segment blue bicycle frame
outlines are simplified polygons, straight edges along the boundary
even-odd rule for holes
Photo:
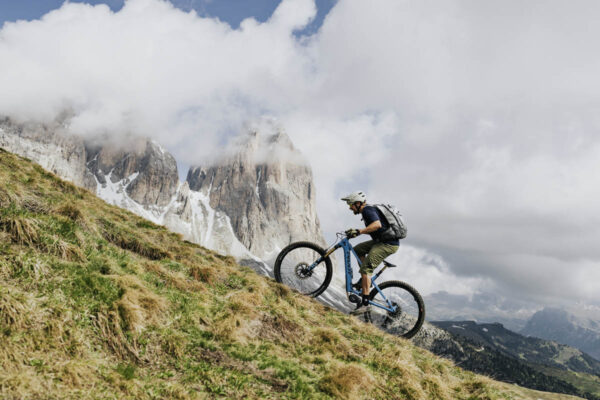
[[[309,271],[313,270],[327,257],[339,248],[341,247],[344,252],[345,275],[346,281],[346,292],[349,294],[354,294],[358,296],[362,296],[362,292],[355,290],[352,286],[353,271],[351,265],[351,254],[353,254],[358,263],[359,267],[362,265],[360,260],[349,241],[348,237],[344,237],[321,257],[308,267]],[[376,283],[377,279],[388,266],[384,266],[383,268],[371,277],[371,287],[378,291],[385,302],[385,304],[369,301],[370,304],[390,312],[394,312],[397,310],[397,306],[392,304],[385,296]]]

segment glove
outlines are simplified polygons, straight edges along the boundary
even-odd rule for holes
[[[358,229],[349,229],[345,231],[346,236],[349,238],[354,238],[360,235],[360,233]]]

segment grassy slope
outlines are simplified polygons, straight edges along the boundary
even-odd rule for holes
[[[527,391],[466,372],[400,338],[389,336],[351,317],[325,307],[239,265],[234,260],[181,240],[179,236],[121,209],[108,205],[90,193],[64,182],[33,163],[0,150],[0,398],[132,398],[277,398],[488,399],[533,398],[559,399],[568,397]]]

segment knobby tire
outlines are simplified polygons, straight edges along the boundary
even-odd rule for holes
[[[327,251],[315,243],[302,241],[290,244],[279,253],[274,266],[274,273],[276,281],[287,285],[303,294],[313,297],[317,297],[325,291],[331,282],[333,269],[331,260],[328,256],[315,269],[315,273],[307,277],[302,274],[303,265],[310,265]],[[317,288],[303,288],[302,283],[306,283],[310,278]],[[292,260],[293,257],[300,258],[303,252],[309,254],[303,258]],[[290,265],[294,270],[290,271]]]
[[[423,324],[425,317],[425,308],[423,300],[418,291],[408,284],[400,281],[387,281],[380,284],[379,288],[388,299],[400,303],[400,313],[392,315],[392,314],[383,310],[378,310],[375,306],[371,305],[371,312],[366,313],[364,316],[366,322],[370,322],[379,327],[405,338],[412,338],[419,331]],[[369,296],[369,300],[384,303],[380,294],[377,290],[373,288]]]

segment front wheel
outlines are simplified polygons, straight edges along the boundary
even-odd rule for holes
[[[332,278],[332,264],[329,257],[324,257],[326,251],[316,244],[309,242],[297,242],[289,245],[280,252],[276,260],[274,267],[274,273],[276,281],[291,287],[303,294],[315,297],[319,296],[328,286]]]
[[[425,314],[425,308],[422,298],[416,289],[406,283],[399,281],[388,281],[382,283],[379,287],[379,291],[373,288],[368,299],[372,302],[389,308],[389,304],[395,307],[395,311],[391,312],[380,308],[375,305],[371,305],[370,311],[364,315],[365,320],[393,334],[407,338],[413,337],[419,330],[424,322]]]

